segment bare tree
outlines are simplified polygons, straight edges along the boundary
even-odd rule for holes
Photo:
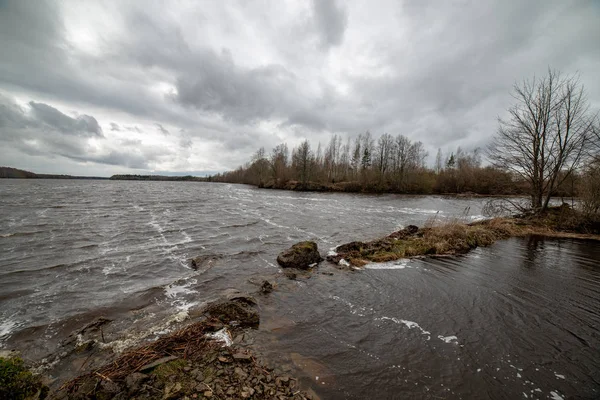
[[[271,155],[271,164],[272,174],[273,178],[276,183],[281,183],[285,181],[286,169],[288,165],[288,157],[289,153],[288,148],[286,143],[282,143],[273,148]]]
[[[310,148],[309,140],[305,140],[297,147],[299,148],[293,150],[292,161],[293,165],[303,185],[306,185],[310,179],[314,162],[314,157]]]
[[[394,138],[390,134],[386,133],[379,137],[377,142],[375,162],[377,168],[380,181],[383,181],[386,173],[391,162],[391,157],[393,156]]]
[[[591,140],[597,115],[591,112],[584,89],[577,76],[562,77],[559,72],[549,70],[545,77],[526,80],[520,84],[515,84],[512,93],[517,103],[510,108],[508,118],[499,120],[499,129],[492,143],[488,149],[488,155],[493,164],[501,168],[507,168],[530,183],[531,207],[538,211],[546,210],[554,190],[580,166],[585,154],[586,144]]]
[[[441,148],[438,148],[438,151],[436,157],[434,169],[436,174],[440,174],[441,173],[443,169],[442,160],[442,156],[443,156]]]
[[[359,134],[355,139],[353,148],[351,164],[355,180],[357,178],[360,169],[362,157],[362,143],[363,141],[362,134]]]
[[[251,161],[251,165],[249,169],[251,181],[258,186],[262,187],[266,180],[268,171],[270,164],[265,155],[265,150],[262,146],[253,156]]]

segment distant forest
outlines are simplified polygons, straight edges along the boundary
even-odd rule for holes
[[[39,174],[24,170],[8,167],[0,167],[0,178],[27,179],[107,179],[109,178],[97,177],[87,177],[67,175],[49,174]]]
[[[395,136],[384,134],[376,138],[367,132],[345,142],[340,135],[334,135],[324,149],[319,142],[315,149],[307,139],[290,152],[286,143],[276,146],[269,154],[261,147],[247,164],[233,171],[213,176],[212,181],[251,184],[259,187],[317,191],[335,191],[381,193],[386,192],[412,194],[460,194],[469,193],[485,195],[519,195],[528,193],[528,183],[506,170],[490,166],[483,166],[481,150],[464,151],[460,147],[446,155],[438,150],[433,168],[426,164],[427,153],[421,141],[412,141],[404,135]],[[572,175],[556,191],[555,196],[570,196],[577,193],[576,175]]]
[[[39,174],[24,170],[8,167],[0,167],[0,178],[29,179],[84,179],[125,180],[148,181],[209,181],[212,179],[210,178],[190,176],[173,176],[151,175],[142,175],[132,174],[114,175],[109,178],[103,177],[91,177],[67,175],[45,174]]]
[[[146,175],[126,174],[121,175],[114,175],[109,178],[112,180],[124,180],[147,181],[196,181],[203,182],[210,181],[210,178],[201,177],[197,177],[189,175],[185,176],[174,176],[152,175]]]

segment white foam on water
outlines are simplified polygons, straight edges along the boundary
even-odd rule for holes
[[[13,315],[4,320],[0,321],[0,348],[4,347],[3,341],[9,338],[12,334],[12,332],[21,325],[17,320],[13,319],[14,315]]]
[[[554,373],[556,377],[557,378],[562,379],[566,379],[565,376],[566,375],[559,374],[555,372]]]
[[[228,328],[222,328],[222,329],[214,333],[209,333],[205,335],[205,336],[209,338],[223,343],[223,347],[229,347],[232,345],[233,341],[230,332],[226,329]]]
[[[112,274],[116,272],[117,267],[115,263],[111,263],[110,265],[105,265],[102,270],[102,272],[104,275],[108,275]]]
[[[472,215],[468,217],[472,220],[470,221],[480,221],[488,219],[485,216],[481,215]]]
[[[187,282],[183,284],[175,284],[175,283],[167,285],[164,289],[165,291],[165,295],[169,298],[176,298],[180,295],[185,294],[199,293],[195,290],[190,289],[190,286],[197,284],[197,279],[192,279]]]
[[[338,265],[346,267],[349,267],[350,265],[350,263],[344,259],[340,259],[340,262],[339,260]]]
[[[412,208],[405,207],[403,208],[398,209],[398,211],[409,214],[441,214],[445,213],[443,211],[430,209]]]
[[[551,391],[550,394],[550,398],[553,400],[564,400],[564,397],[557,392],[555,391]]]
[[[181,229],[180,232],[184,237],[184,240],[180,243],[183,244],[184,244],[192,242],[192,238],[191,237],[185,230]]]
[[[453,343],[458,344],[458,340],[457,336],[443,336],[439,335],[438,338],[446,343]]]
[[[271,267],[275,268],[279,270],[280,268],[278,266],[266,259],[261,256],[259,256],[262,260],[266,264],[270,267]]]
[[[328,256],[332,256],[333,257],[338,255],[339,254],[335,251],[337,248],[337,246],[330,248],[327,254]]]
[[[413,268],[407,264],[411,261],[407,259],[402,259],[399,261],[384,263],[371,263],[364,266],[365,269],[384,270],[393,270],[398,269]]]
[[[278,224],[273,222],[269,219],[261,218],[266,223],[279,228],[286,229],[291,229],[290,227],[281,225]]]
[[[335,296],[330,296],[329,298],[340,302],[344,304],[350,308],[350,312],[353,314],[360,316],[366,316],[367,313],[370,312],[372,313],[373,309],[355,305],[349,301],[334,295]]]
[[[173,331],[174,325],[182,322],[189,318],[188,310],[199,303],[183,303],[178,306],[179,310],[178,312],[171,314],[169,318],[142,331],[136,331],[127,334],[125,338],[116,340],[106,343],[95,340],[93,341],[102,349],[110,349],[115,353],[119,354],[128,349],[139,344],[143,340],[149,337],[157,337],[161,335],[167,334]],[[154,314],[149,315],[151,318]]]
[[[38,366],[33,368],[32,369],[33,373],[38,375],[43,373],[46,371],[51,369],[59,363],[61,359],[58,355],[51,361],[49,361],[48,358],[44,358],[40,361]]]
[[[410,329],[415,329],[420,330],[421,334],[426,335],[428,336],[428,340],[430,339],[431,333],[428,331],[424,329],[417,323],[413,321],[403,320],[404,319],[399,319],[392,317],[387,317],[383,316],[385,317],[376,318],[376,320],[382,320],[380,321],[387,320],[392,321],[398,324],[402,324],[409,328]]]

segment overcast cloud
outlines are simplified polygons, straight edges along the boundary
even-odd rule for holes
[[[579,72],[593,107],[600,108],[600,3],[596,1],[533,0],[487,1],[283,1],[279,0],[199,1],[40,1],[0,0],[0,164],[39,172],[105,176],[117,173],[204,173],[232,169],[247,161],[255,150],[263,146],[268,150],[284,140],[292,148],[305,138],[324,145],[334,133],[352,137],[369,129],[376,137],[382,133],[401,134],[424,143],[432,158],[439,147],[448,152],[459,146],[469,149],[485,145],[496,130],[496,119],[511,105],[510,88],[515,81],[546,73],[548,66],[570,74]]]

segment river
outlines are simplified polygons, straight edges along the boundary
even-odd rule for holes
[[[479,220],[485,199],[430,196],[370,195],[331,193],[302,193],[257,189],[249,186],[187,182],[161,182],[41,180],[1,180],[0,191],[0,348],[21,348],[26,356],[37,361],[53,353],[67,334],[102,314],[115,320],[106,340],[117,350],[165,332],[194,317],[194,311],[221,296],[226,290],[257,291],[256,282],[274,275],[278,286],[269,296],[260,297],[261,327],[253,345],[272,363],[291,370],[323,399],[468,398],[600,398],[600,242],[533,238],[505,240],[457,258],[414,260],[369,265],[358,271],[342,271],[324,262],[308,279],[289,280],[281,275],[275,260],[277,253],[300,240],[315,240],[323,254],[343,242],[376,238],[408,225],[450,219]],[[196,270],[190,268],[190,257],[206,256],[209,261]]]

